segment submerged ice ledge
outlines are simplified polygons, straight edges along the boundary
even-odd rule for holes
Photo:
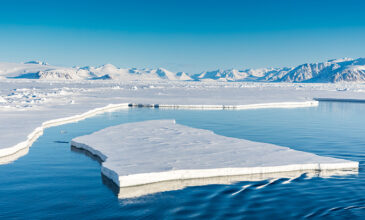
[[[89,135],[79,137],[72,140],[70,145],[87,151],[101,159],[102,163],[101,173],[110,179],[120,188],[131,187],[168,181],[175,181],[191,179],[260,174],[311,170],[318,171],[341,169],[358,169],[358,162],[320,156],[310,153],[293,150],[289,148],[271,144],[255,142],[218,135],[208,130],[198,129],[176,124],[174,120],[156,120],[124,124],[104,129]]]
[[[13,161],[27,154],[27,150],[26,149],[30,147],[37,138],[43,134],[43,130],[47,128],[63,124],[70,123],[82,120],[89,117],[109,111],[117,110],[122,108],[135,107],[144,107],[165,108],[188,109],[202,109],[206,110],[213,109],[235,109],[239,110],[250,109],[273,108],[286,108],[309,107],[313,107],[318,106],[318,101],[312,100],[313,101],[293,102],[263,103],[256,104],[236,105],[195,105],[173,104],[136,104],[132,103],[110,104],[106,106],[98,108],[93,109],[87,112],[81,114],[59,119],[51,120],[42,123],[42,125],[34,129],[33,132],[28,135],[25,141],[19,143],[13,146],[8,147],[0,146],[0,164],[5,164]]]

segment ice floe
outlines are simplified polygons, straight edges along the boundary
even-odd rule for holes
[[[283,172],[304,171],[308,170],[317,171],[358,168],[358,162],[321,156],[271,144],[255,142],[218,135],[208,130],[198,129],[177,124],[172,120],[154,120],[141,122],[123,124],[107,128],[85,136],[78,137],[72,140],[71,146],[85,150],[101,159],[102,165],[101,172],[115,183],[120,188],[170,181],[228,176],[253,175]]]
[[[315,107],[319,103],[312,98],[336,100],[365,100],[365,85],[361,84],[296,84],[288,83],[222,82],[186,82],[178,81],[134,82],[96,81],[51,81],[4,79],[0,83],[0,157],[11,156],[7,153],[15,153],[12,149],[21,146],[25,147],[30,145],[29,139],[44,122],[60,118],[65,118],[83,114],[94,109],[103,108],[111,104],[127,103],[132,106],[186,109],[226,109],[230,110],[241,109],[278,108]]]

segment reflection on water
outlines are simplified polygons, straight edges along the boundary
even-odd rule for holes
[[[103,181],[118,197],[120,199],[132,198],[160,192],[165,192],[175,190],[179,190],[183,189],[187,187],[196,186],[201,186],[215,184],[230,184],[243,181],[247,181],[254,182],[258,181],[269,180],[269,183],[273,183],[277,180],[286,178],[290,179],[283,183],[288,183],[295,179],[305,175],[306,179],[314,178],[315,177],[328,178],[332,176],[338,176],[355,175],[358,173],[358,169],[352,169],[350,170],[334,170],[316,171],[312,170],[304,171],[280,172],[276,173],[256,174],[235,176],[228,176],[205,178],[201,178],[178,180],[166,181],[130,187],[126,187],[120,188],[114,184],[111,180],[103,175]]]
[[[158,219],[170,218],[175,219],[197,218],[204,219],[281,218],[291,219],[306,218],[322,218],[361,219],[365,214],[365,176],[364,172],[365,150],[365,104],[339,103],[329,103],[325,102],[314,108],[288,109],[271,109],[240,111],[198,111],[147,109],[131,109],[101,115],[79,122],[46,129],[43,135],[31,147],[28,154],[12,163],[0,166],[0,219],[71,219],[80,218],[101,219],[124,218],[133,219],[137,218]],[[189,180],[176,183],[160,183],[148,186],[148,190],[160,192],[134,198],[118,199],[100,177],[100,164],[87,156],[71,151],[68,142],[75,137],[88,134],[106,127],[123,123],[145,120],[150,119],[175,119],[178,123],[193,127],[212,130],[221,135],[280,145],[325,156],[347,159],[360,162],[359,172],[349,173],[329,174],[319,173],[295,174],[284,177],[265,177],[265,180],[257,179],[236,179],[202,180],[206,185],[202,186],[200,180]],[[118,193],[126,196],[142,191],[137,188]],[[175,190],[162,192],[158,189],[169,187]]]

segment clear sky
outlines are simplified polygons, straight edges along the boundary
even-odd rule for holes
[[[120,67],[162,67],[175,71],[184,71],[193,73],[221,68],[251,68],[293,66],[301,63],[323,61],[334,58],[347,57],[365,57],[365,1],[361,0],[249,0],[223,0],[219,1],[213,0],[102,0],[98,1],[90,0],[0,0],[0,61],[11,62],[21,62],[29,60],[40,60],[57,65],[70,66],[101,65],[109,62]]]

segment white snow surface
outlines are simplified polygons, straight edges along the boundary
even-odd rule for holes
[[[83,80],[59,80],[1,79],[0,84],[0,157],[9,156],[30,145],[34,139],[41,134],[46,121],[75,116],[74,120],[64,120],[63,123],[83,119],[86,113],[94,109],[101,108],[97,113],[101,113],[109,110],[108,104],[117,104],[126,109],[128,103],[143,104],[156,104],[167,107],[212,109],[232,109],[236,108],[245,109],[277,107],[285,108],[292,107],[309,107],[317,105],[312,98],[325,98],[356,99],[365,100],[365,85],[344,83],[338,84],[308,84],[237,82],[215,82],[167,81],[128,81],[124,82]],[[47,127],[51,125],[46,123]],[[90,116],[94,114],[86,114]]]
[[[271,144],[255,142],[218,135],[208,130],[198,129],[176,124],[174,120],[154,120],[141,122],[123,124],[103,129],[92,134],[73,139],[70,145],[89,151],[103,160],[101,172],[120,187],[127,187],[165,181],[235,175],[256,174],[291,171],[320,170],[351,168],[358,168],[358,162],[321,156]]]

